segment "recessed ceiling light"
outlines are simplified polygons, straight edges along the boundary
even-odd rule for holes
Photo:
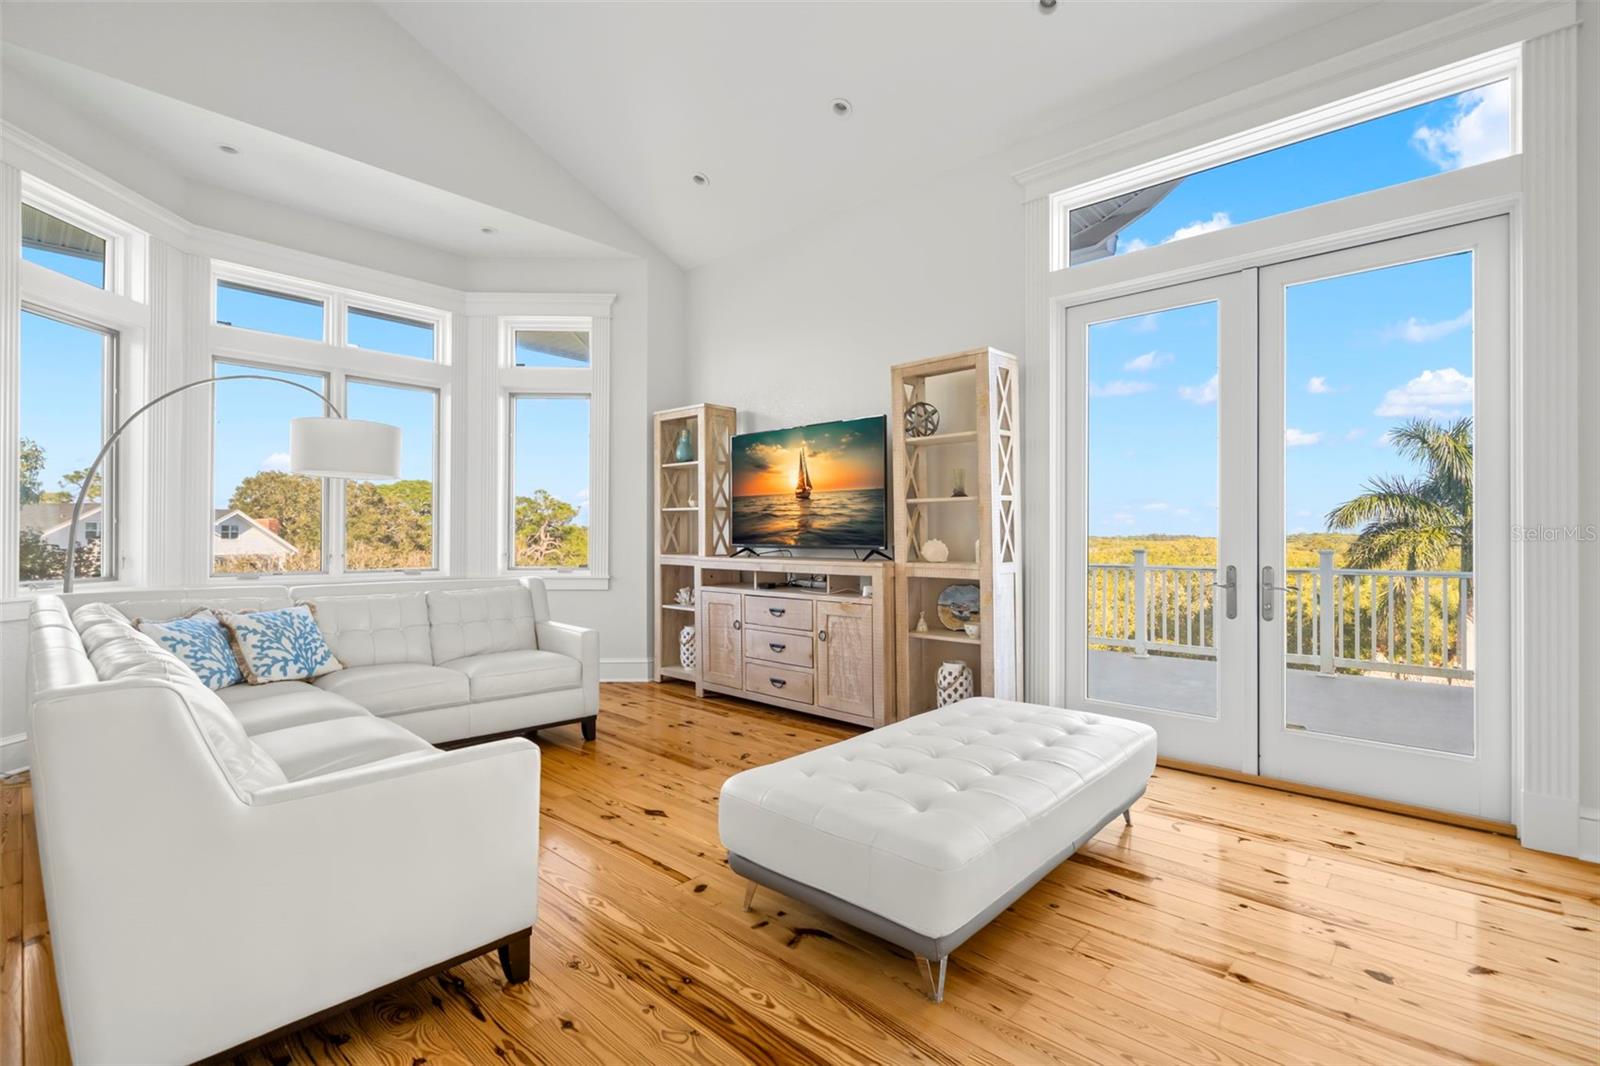
[[[1038,5],[1042,13],[1048,13],[1053,12],[1057,5],[1057,0],[1038,0]]]
[[[696,172],[691,177],[691,181],[696,185],[702,187],[710,186],[710,179],[704,172]]]
[[[491,235],[497,232],[495,228],[490,226],[480,227],[480,233],[487,235]]]
[[[219,150],[225,154],[231,155],[235,155],[239,154],[239,149],[233,145],[227,144],[218,145]]]
[[[839,118],[847,117],[853,112],[853,106],[848,99],[842,98],[833,98],[830,105],[832,113]]]

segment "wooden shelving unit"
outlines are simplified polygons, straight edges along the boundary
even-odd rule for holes
[[[959,658],[973,669],[976,693],[1017,700],[1021,696],[1022,650],[1020,403],[1016,357],[996,349],[982,348],[893,367],[889,416],[895,527],[897,717],[902,719],[936,706],[936,671],[943,661]],[[946,587],[962,584],[978,586],[979,626],[977,637],[945,628],[938,619],[937,600]],[[939,425],[932,435],[912,438],[905,433],[905,411],[921,401],[939,409]],[[948,557],[937,562],[926,559],[923,548],[935,538],[946,545]],[[919,615],[926,615],[929,631],[914,631]]]
[[[736,409],[722,405],[700,404],[657,412],[653,419],[653,461],[656,507],[654,526],[654,588],[657,680],[671,679],[696,683],[697,673],[680,666],[679,638],[683,628],[696,624],[695,602],[681,606],[673,600],[677,589],[697,586],[697,567],[702,557],[731,555],[731,440],[736,424]],[[676,444],[683,430],[688,432],[694,457],[686,461],[675,458]]]

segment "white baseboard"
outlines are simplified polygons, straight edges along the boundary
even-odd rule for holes
[[[27,769],[30,757],[30,751],[27,734],[18,734],[0,738],[0,774],[10,774]]]
[[[1578,857],[1582,860],[1593,863],[1600,863],[1600,808],[1582,808],[1580,812]]]
[[[642,658],[613,658],[600,660],[599,671],[601,682],[644,682],[652,679],[652,660],[647,657]]]
[[[1524,791],[1521,797],[1521,818],[1518,826],[1520,843],[1531,849],[1571,856],[1580,854],[1581,812],[1575,797],[1555,796]]]

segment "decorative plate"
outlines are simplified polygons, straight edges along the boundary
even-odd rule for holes
[[[947,586],[941,593],[937,602],[938,615],[941,622],[948,630],[963,631],[966,624],[978,622],[980,617],[980,591],[978,585],[964,584]]]
[[[940,419],[938,409],[933,405],[925,401],[918,401],[907,408],[904,418],[905,431],[908,436],[915,438],[930,436],[937,431]]]

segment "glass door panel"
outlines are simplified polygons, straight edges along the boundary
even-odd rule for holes
[[[1249,599],[1254,552],[1253,475],[1254,419],[1253,277],[1237,274],[1069,308],[1067,315],[1067,421],[1071,427],[1067,533],[1069,698],[1156,726],[1165,757],[1254,771],[1254,638]]]
[[[1475,646],[1504,647],[1503,616],[1504,530],[1483,528],[1475,514],[1506,514],[1504,225],[1496,221],[1458,227],[1300,260],[1262,271],[1261,559],[1256,603],[1261,616],[1261,773],[1429,806],[1503,818],[1509,813],[1508,777],[1501,773],[1509,721],[1501,663],[1479,664]],[[1486,620],[1496,639],[1479,631]]]

